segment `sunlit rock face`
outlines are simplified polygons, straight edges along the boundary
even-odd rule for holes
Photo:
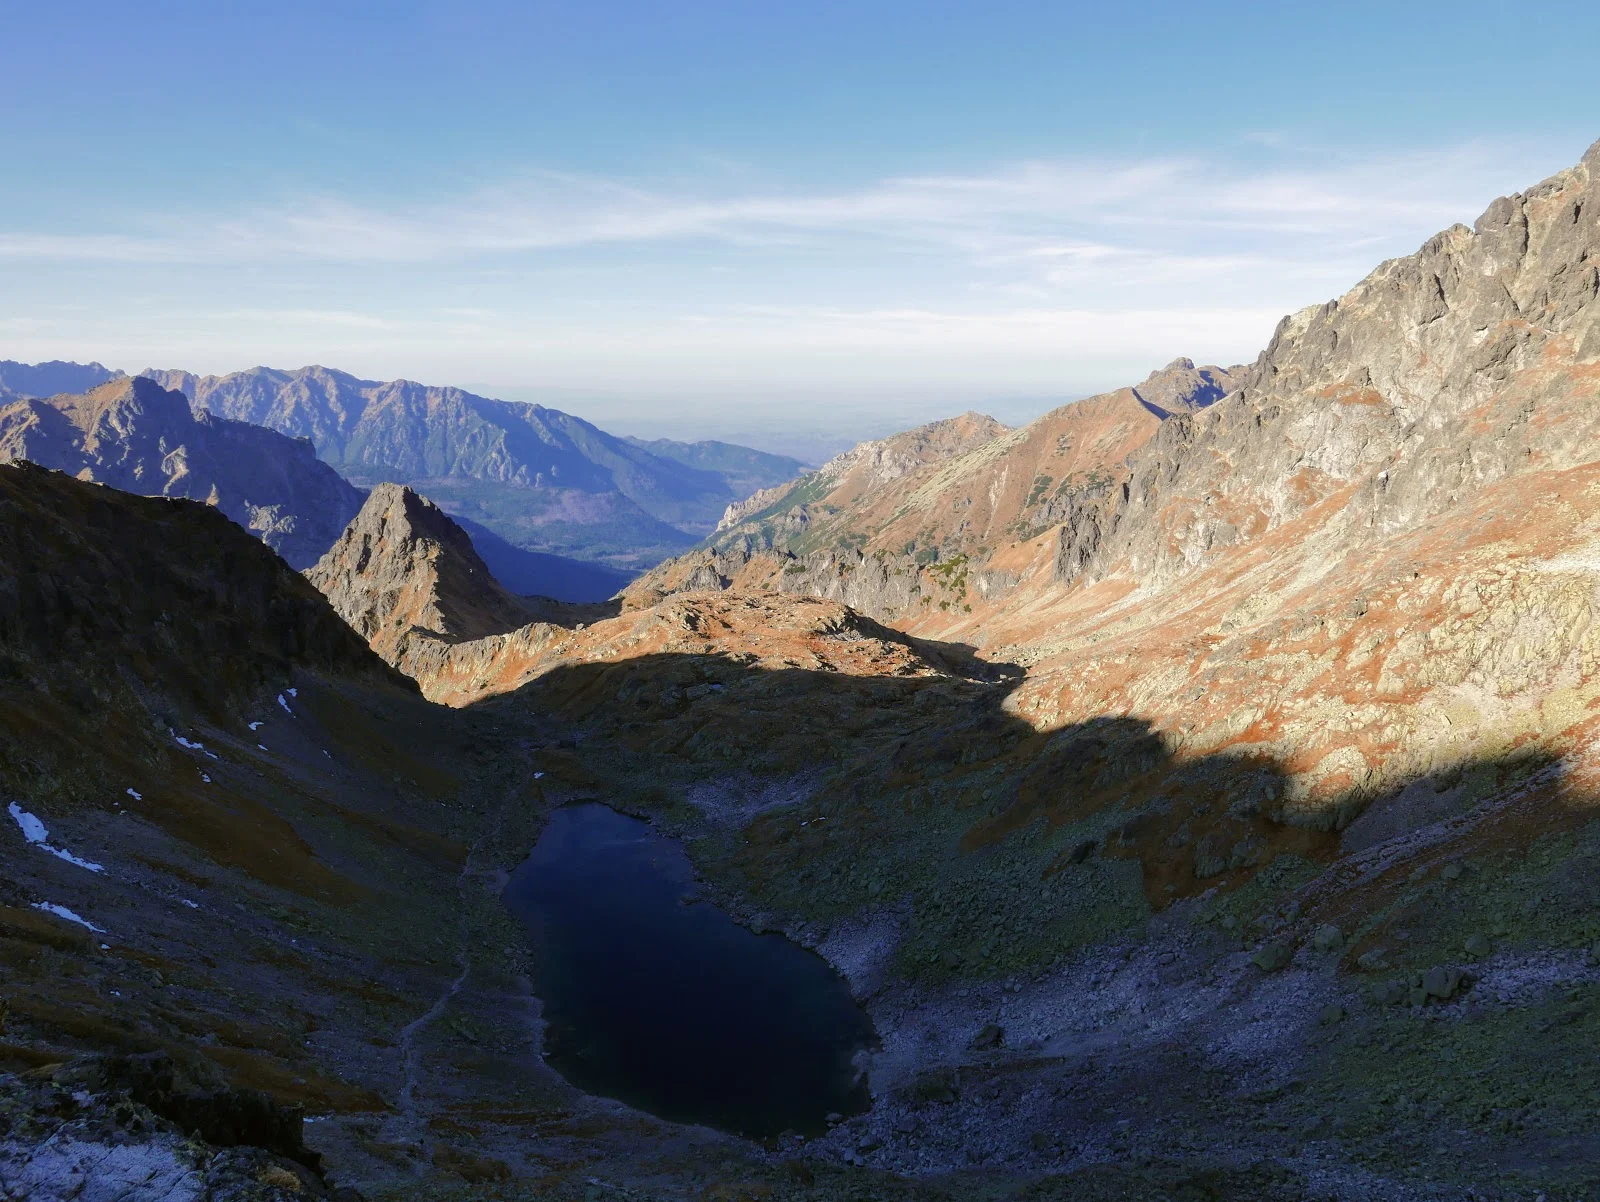
[[[81,394],[11,400],[0,397],[0,460],[26,460],[87,480],[137,494],[198,499],[214,506],[267,543],[297,569],[311,565],[327,549],[360,507],[362,493],[317,458],[310,444],[259,427],[202,413],[196,416],[181,393],[166,390],[148,379],[121,377]]]

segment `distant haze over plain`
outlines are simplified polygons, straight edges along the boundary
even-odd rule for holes
[[[1485,0],[1328,6],[1192,5],[864,5],[399,4],[371,14],[290,0],[269,7],[165,8],[26,6],[10,14],[0,48],[0,140],[17,170],[0,173],[0,359],[101,361],[131,372],[153,364],[209,373],[321,363],[376,380],[399,377],[555,404],[618,431],[683,439],[716,437],[813,457],[863,438],[973,408],[1014,424],[1064,401],[1129,384],[1178,356],[1225,365],[1254,359],[1283,315],[1341,294],[1382,258],[1409,253],[1435,232],[1575,160],[1594,137],[1591,49],[1582,37],[1495,37],[1506,10]],[[1545,29],[1588,28],[1590,6],[1552,0],[1538,10]],[[1537,116],[1527,109],[1527,80],[1539,81]]]

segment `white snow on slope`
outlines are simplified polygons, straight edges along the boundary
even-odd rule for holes
[[[221,759],[217,754],[206,749],[202,743],[191,741],[169,730],[169,732],[178,744],[187,749],[200,751],[214,759]]]
[[[280,693],[277,697],[277,703],[282,707],[285,712],[293,716],[293,712],[289,706],[283,694]]]
[[[142,795],[131,787],[125,790],[126,794],[136,800],[143,800]]]
[[[11,802],[7,811],[20,827],[25,841],[33,844],[44,843],[48,836],[48,831],[41,820],[34,815],[22,809],[16,802]]]
[[[104,929],[83,918],[67,908],[54,903],[42,902],[33,903],[33,908],[50,913],[65,920],[81,925],[97,933],[104,933]]]
[[[7,810],[21,829],[25,841],[48,853],[75,865],[97,873],[103,872],[103,865],[79,858],[66,850],[47,843],[48,830],[38,817],[23,809],[15,802],[11,802]]]
[[[95,873],[100,873],[104,871],[103,865],[85,860],[74,855],[64,849],[45,844],[40,848],[63,860]]]

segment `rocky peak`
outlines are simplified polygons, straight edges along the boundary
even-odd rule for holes
[[[385,658],[395,661],[404,642],[414,630],[453,644],[515,629],[532,620],[531,608],[500,586],[475,550],[467,534],[437,506],[408,487],[387,483],[377,486],[337,542],[306,575],[327,596],[334,609]]]
[[[185,395],[143,377],[118,377],[81,394],[0,401],[0,461],[21,459],[132,493],[203,500],[254,533],[298,569],[315,562],[360,505],[361,494],[316,456],[310,444],[269,430],[203,413],[196,418]]]
[[[1164,419],[1179,413],[1192,412],[1211,405],[1241,384],[1248,368],[1242,365],[1226,368],[1210,365],[1199,367],[1189,358],[1180,357],[1149,376],[1133,389],[1134,396],[1155,415]]]
[[[84,446],[91,450],[110,442],[127,444],[130,438],[148,437],[157,441],[180,439],[191,431],[195,423],[186,398],[181,392],[167,390],[152,380],[136,377],[123,377],[105,383],[80,396],[60,398],[56,403],[84,433]],[[137,454],[140,448],[128,445],[125,453]]]
[[[1557,470],[1589,459],[1600,425],[1593,403],[1593,365],[1600,355],[1600,166],[1593,149],[1583,162],[1521,194],[1495,200],[1471,228],[1458,224],[1429,239],[1415,254],[1385,262],[1342,297],[1283,318],[1268,348],[1223,400],[1169,422],[1131,459],[1125,487],[1114,492],[1104,507],[1070,516],[1063,534],[1057,576],[1066,580],[1128,572],[1149,583],[1172,579],[1227,548],[1276,528],[1349,489],[1326,536],[1329,553],[1340,553],[1375,530],[1410,528],[1506,476],[1534,467]]]

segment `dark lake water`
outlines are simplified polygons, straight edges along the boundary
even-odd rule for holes
[[[756,1138],[789,1130],[819,1133],[829,1112],[858,1113],[871,1103],[851,1058],[876,1040],[869,1018],[854,1002],[845,983],[822,958],[776,934],[755,935],[709,904],[692,902],[692,869],[682,849],[644,823],[595,803],[558,809],[529,858],[510,878],[504,901],[529,930],[536,948],[535,988],[545,1007],[547,1061],[574,1085],[671,1120],[702,1123]]]

